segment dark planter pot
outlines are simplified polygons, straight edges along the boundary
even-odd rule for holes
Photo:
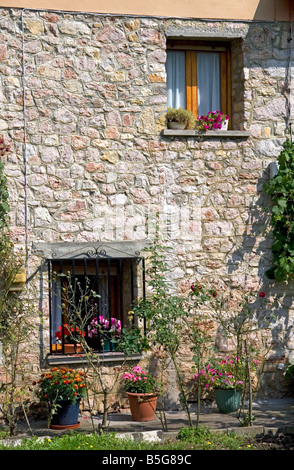
[[[157,401],[157,397],[153,394],[141,393],[135,393],[127,392],[133,421],[138,421],[142,422],[151,421],[154,419]]]
[[[74,428],[79,427],[80,423],[78,420],[79,414],[80,397],[74,402],[67,400],[58,400],[56,403],[56,408],[55,412],[52,416],[50,427],[52,429],[61,429]]]
[[[215,392],[216,403],[221,413],[230,413],[235,411],[239,409],[241,401],[241,391],[239,390],[221,389],[216,389]]]

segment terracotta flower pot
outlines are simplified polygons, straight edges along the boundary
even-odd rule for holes
[[[135,393],[127,392],[133,421],[141,421],[139,422],[152,421],[154,418],[157,401],[157,397],[153,394]]]
[[[64,344],[64,353],[67,354],[81,353],[82,352],[82,348],[80,344],[66,344],[68,343]],[[62,353],[62,344],[53,344],[52,347],[52,351]],[[76,345],[76,349],[75,347]]]

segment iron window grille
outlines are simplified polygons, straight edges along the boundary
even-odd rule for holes
[[[121,328],[131,327],[128,312],[133,309],[134,301],[140,297],[145,297],[145,267],[144,258],[138,255],[132,256],[124,255],[119,257],[107,255],[104,251],[95,249],[83,254],[79,254],[77,258],[68,255],[65,257],[48,259],[49,297],[50,355],[77,354],[81,352],[78,345],[78,335],[82,333],[89,346],[96,352],[111,352],[116,350],[115,342],[109,341],[113,319],[120,322]],[[82,317],[86,317],[86,327],[83,332],[76,331],[76,339],[70,343],[66,337],[69,309],[79,307]],[[105,320],[102,330],[97,329],[97,334],[91,334],[91,322],[93,318]],[[84,303],[83,293],[87,298],[87,312]],[[87,292],[92,297],[88,297]]]

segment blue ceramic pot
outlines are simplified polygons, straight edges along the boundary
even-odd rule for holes
[[[78,427],[80,423],[78,422],[79,412],[80,398],[77,398],[74,402],[67,400],[58,400],[56,403],[56,407],[55,412],[52,416],[50,427],[52,429],[58,429],[68,427]]]
[[[239,409],[241,401],[241,391],[239,390],[221,389],[216,389],[215,392],[216,403],[221,413],[230,413],[235,411]]]

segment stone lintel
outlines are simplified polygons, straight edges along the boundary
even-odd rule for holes
[[[33,251],[44,259],[82,259],[86,257],[90,259],[101,258],[134,258],[142,256],[142,250],[149,244],[147,239],[146,242],[134,242],[130,241],[114,242],[105,242],[101,241],[96,243],[90,243],[86,242],[80,243],[70,243],[66,242],[56,243],[37,243],[33,244]]]
[[[248,26],[243,25],[238,28],[231,28],[222,26],[221,28],[207,28],[203,23],[202,27],[189,27],[189,26],[181,28],[173,27],[169,27],[166,31],[166,37],[169,39],[198,39],[205,40],[203,39],[212,40],[223,40],[243,39],[247,36],[248,32]]]

